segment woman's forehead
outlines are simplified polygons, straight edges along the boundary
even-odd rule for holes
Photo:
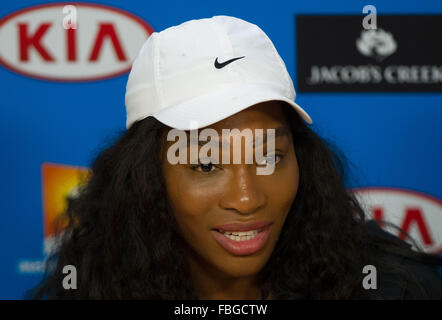
[[[282,103],[278,101],[267,101],[269,102],[260,103],[252,106],[227,118],[204,128],[211,128],[221,133],[223,129],[232,129],[236,128],[241,129],[266,129],[284,127],[288,124],[282,109],[284,107]]]
[[[186,148],[192,144],[196,144],[203,146],[208,140],[213,141],[224,141],[229,145],[231,140],[240,137],[249,138],[249,141],[253,141],[253,145],[257,145],[261,143],[266,144],[269,133],[275,139],[279,141],[278,137],[284,137],[291,138],[291,132],[283,108],[286,107],[283,102],[277,101],[271,101],[260,103],[252,106],[225,119],[197,130],[181,130],[169,128],[167,135],[166,144],[171,145],[176,142],[176,138],[180,137],[181,147]]]

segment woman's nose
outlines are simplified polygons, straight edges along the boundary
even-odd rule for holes
[[[265,206],[267,200],[266,196],[257,183],[256,178],[255,169],[249,165],[234,165],[232,169],[233,174],[232,175],[228,185],[226,186],[227,190],[222,197],[219,204],[222,209],[229,210],[234,210],[243,215],[251,214],[257,211],[261,208]]]

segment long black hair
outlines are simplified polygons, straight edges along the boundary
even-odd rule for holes
[[[165,135],[168,128],[151,116],[135,123],[113,143],[98,154],[93,162],[90,179],[81,186],[77,197],[70,200],[66,213],[70,222],[61,235],[58,248],[47,260],[46,273],[40,285],[29,293],[36,299],[198,299],[191,284],[186,261],[186,245],[181,236],[169,204],[167,192],[161,170]],[[383,258],[383,253],[398,255],[426,263],[441,263],[439,258],[414,251],[404,243],[369,231],[364,213],[356,198],[344,185],[345,162],[334,146],[322,138],[306,125],[296,112],[284,105],[284,111],[292,131],[293,141],[300,172],[300,182],[298,191],[275,248],[268,262],[259,275],[263,298],[270,296],[275,299],[345,299],[372,298],[362,289],[363,267],[367,264],[372,264],[412,283],[424,294],[425,290],[413,276],[399,265]],[[65,290],[62,285],[64,275],[62,271],[65,265],[75,265],[77,272],[77,290]]]

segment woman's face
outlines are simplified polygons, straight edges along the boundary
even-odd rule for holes
[[[251,129],[256,143],[251,150],[256,151],[259,145],[258,138],[263,136],[256,133],[255,129],[262,129],[264,134],[270,129],[275,129],[274,152],[265,148],[269,142],[263,144],[264,156],[267,151],[275,155],[274,173],[258,175],[257,168],[266,166],[263,162],[246,163],[245,156],[248,152],[243,138],[241,145],[241,163],[233,163],[233,153],[239,151],[234,149],[233,141],[235,134],[229,137],[231,145],[223,147],[219,142],[219,164],[171,164],[164,156],[163,171],[172,208],[183,237],[191,250],[190,263],[206,269],[215,271],[229,277],[249,277],[257,274],[267,262],[275,246],[289,210],[297,192],[299,181],[299,170],[290,132],[279,102],[272,101],[256,105],[208,127],[216,130],[219,140],[226,139],[222,134],[222,129]],[[230,164],[222,164],[221,155],[230,152]],[[189,147],[185,150],[188,154],[188,161],[192,158]],[[176,141],[167,141],[168,148]]]

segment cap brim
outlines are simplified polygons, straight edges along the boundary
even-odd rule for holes
[[[170,127],[182,130],[186,130],[197,129],[205,127],[229,117],[258,103],[275,100],[285,102],[292,106],[298,113],[308,124],[312,124],[312,120],[308,114],[297,104],[293,101],[285,97],[276,91],[264,86],[250,85],[232,87],[195,98],[163,110],[153,115],[157,120]]]

